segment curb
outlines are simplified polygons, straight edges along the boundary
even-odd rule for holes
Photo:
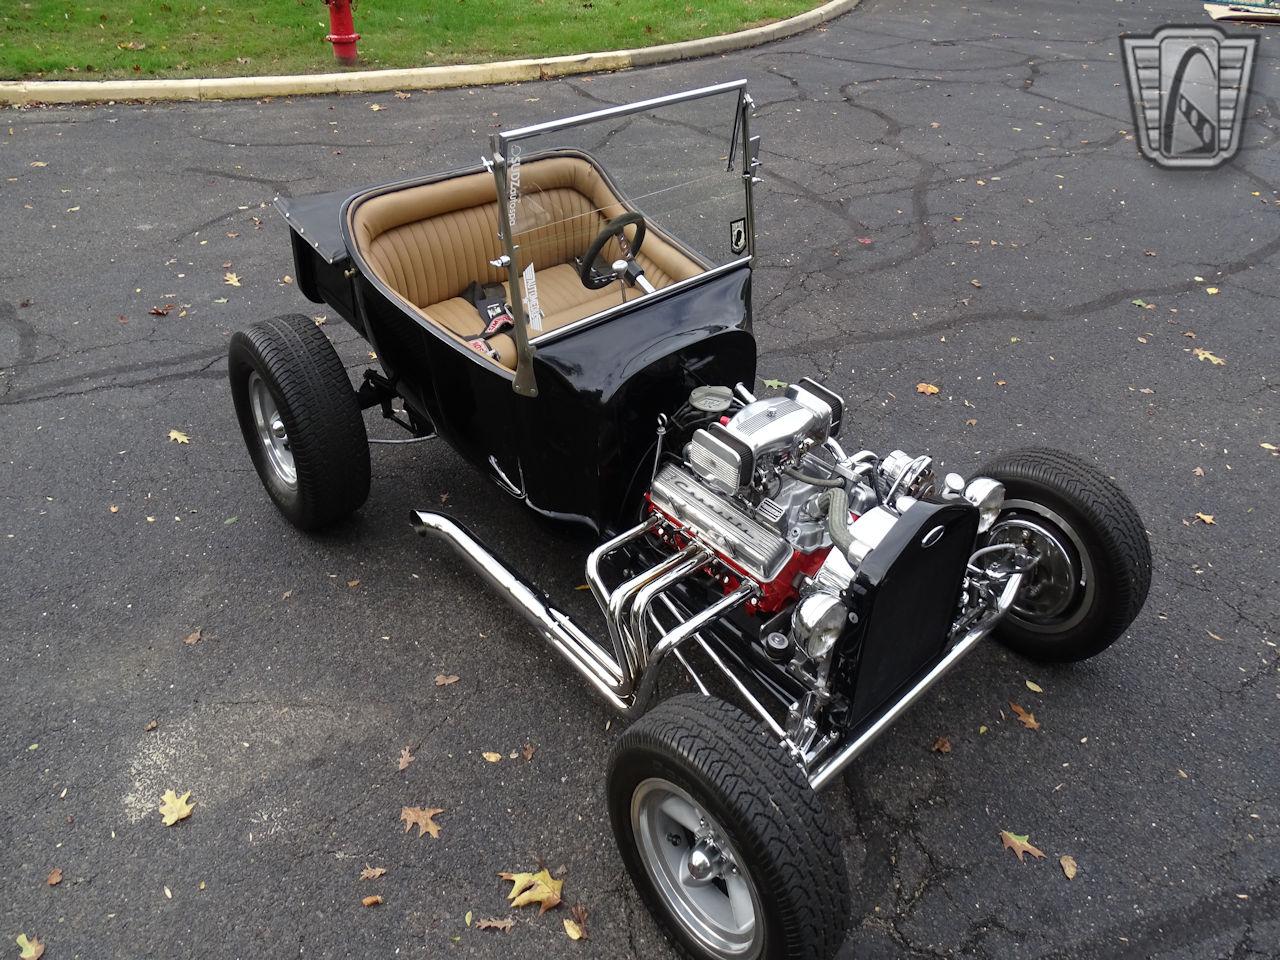
[[[306,75],[189,79],[77,81],[0,81],[0,104],[21,105],[36,103],[84,103],[139,100],[160,101],[217,100],[338,93],[373,93],[397,90],[424,90],[541,80],[587,73],[615,71],[725,53],[789,37],[838,16],[856,7],[861,0],[831,0],[819,7],[775,23],[724,35],[641,48],[532,59],[521,59],[488,63]]]

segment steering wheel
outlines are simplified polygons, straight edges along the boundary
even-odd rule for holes
[[[620,215],[606,222],[603,227],[579,262],[579,277],[584,286],[590,289],[601,289],[618,279],[612,271],[604,273],[595,269],[596,262],[608,242],[616,236],[626,252],[625,259],[632,261],[641,248],[646,232],[646,226],[644,218],[639,212],[632,211]],[[625,227],[635,225],[634,239],[628,244],[624,232]]]

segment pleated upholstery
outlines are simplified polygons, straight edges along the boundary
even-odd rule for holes
[[[506,272],[489,264],[504,252],[498,236],[498,209],[492,175],[484,172],[382,194],[356,205],[351,215],[355,242],[375,274],[426,319],[465,340],[479,333],[483,325],[474,306],[459,297],[473,281],[505,284]],[[572,261],[583,254],[606,221],[625,210],[592,165],[578,158],[558,157],[523,163],[515,238],[522,264],[533,261],[545,332],[621,303],[618,284],[597,292],[582,286]],[[704,268],[651,230],[637,259],[655,289],[698,274]],[[507,335],[491,339],[503,366],[515,366],[514,344]],[[621,252],[615,240],[603,252],[607,263],[617,258]]]

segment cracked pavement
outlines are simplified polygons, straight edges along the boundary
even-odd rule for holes
[[[491,129],[741,76],[750,79],[764,150],[754,308],[762,377],[817,375],[848,398],[844,445],[926,452],[965,473],[996,451],[1043,443],[1083,453],[1117,477],[1146,519],[1156,564],[1150,600],[1128,635],[1096,660],[1067,668],[1032,665],[991,644],[981,647],[875,745],[827,796],[854,881],[851,958],[1256,958],[1280,956],[1277,601],[1276,458],[1280,353],[1274,277],[1280,243],[1276,26],[1262,31],[1241,155],[1218,172],[1166,172],[1138,157],[1116,36],[1201,17],[1181,2],[868,0],[821,30],[725,57],[611,75],[451,92],[199,104],[5,110],[0,135],[0,379],[3,720],[2,935],[40,934],[53,957],[505,956],[511,950],[617,958],[672,956],[621,871],[603,807],[602,764],[619,727],[526,627],[441,551],[410,535],[405,509],[444,503],[547,589],[579,606],[583,547],[537,525],[441,444],[373,448],[373,493],[353,524],[317,539],[290,530],[262,492],[242,447],[225,382],[226,338],[257,317],[314,308],[278,279],[294,269],[272,197],[352,187],[475,161]],[[507,916],[496,872],[539,863],[567,868],[566,899],[589,906],[591,941],[569,944],[556,917],[519,913],[511,935],[465,928],[462,915]],[[406,838],[397,819],[401,805],[445,807],[440,840]],[[195,793],[192,819],[164,830],[153,806],[168,787]],[[362,342],[334,317],[326,327],[355,376],[367,361]],[[1001,829],[1028,834],[1049,858],[1021,864],[998,844]],[[533,760],[485,764],[479,752],[515,750],[536,743]],[[1034,709],[1043,729],[1025,731],[1007,712],[1010,699]],[[356,880],[365,863],[389,870],[380,881]],[[1066,853],[1081,866],[1068,882],[1056,863]],[[405,744],[418,756],[404,774],[394,764]],[[1227,360],[1223,367],[1195,359],[1195,346]],[[371,436],[396,436],[372,413]]]

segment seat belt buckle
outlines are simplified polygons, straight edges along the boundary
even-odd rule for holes
[[[484,309],[488,320],[487,324],[482,334],[483,338],[488,338],[514,326],[514,319],[506,302],[489,303]]]
[[[495,361],[499,361],[500,357],[498,351],[488,343],[486,339],[478,337],[467,341],[467,345],[474,351]]]

